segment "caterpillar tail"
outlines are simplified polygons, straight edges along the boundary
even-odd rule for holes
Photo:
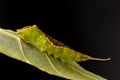
[[[93,60],[102,61],[108,61],[112,59],[110,58],[103,58],[105,59],[99,58],[94,58],[90,57],[89,60]]]

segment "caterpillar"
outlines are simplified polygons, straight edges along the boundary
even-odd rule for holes
[[[79,62],[89,60],[99,60],[101,61],[110,60],[110,58],[103,59],[97,58],[93,58],[90,56],[84,54],[80,52],[74,50],[70,48],[66,45],[54,39],[48,35],[44,33],[35,25],[31,26],[27,26],[21,29],[17,30],[17,33],[20,38],[27,43],[28,43],[38,48],[41,52],[45,52],[49,54],[49,55],[53,55],[54,57],[59,59],[63,62],[68,61],[74,61]]]

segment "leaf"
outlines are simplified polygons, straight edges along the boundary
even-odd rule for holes
[[[40,50],[39,50],[35,47],[29,44],[25,44],[18,36],[15,31],[10,30],[0,29],[0,52],[10,57],[20,60],[36,67],[41,70],[53,75],[54,75],[68,79],[75,80],[106,80],[106,79],[100,76],[86,70],[79,65],[75,62],[74,61],[65,63],[63,63],[60,61],[51,56],[46,54],[47,53],[40,52]]]

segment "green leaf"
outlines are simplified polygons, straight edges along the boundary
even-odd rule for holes
[[[25,44],[18,36],[15,31],[10,30],[0,29],[0,52],[10,57],[20,60],[36,67],[41,70],[53,75],[54,75],[68,79],[75,80],[106,80],[106,79],[100,76],[86,70],[79,65],[75,62],[74,61],[65,63],[62,63],[62,62],[47,54],[42,52],[35,47],[29,44]]]

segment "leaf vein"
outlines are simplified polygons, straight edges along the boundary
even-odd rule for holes
[[[84,73],[77,70],[75,70],[77,69],[73,67],[74,66],[68,65],[71,69],[72,68],[72,69],[80,74],[82,74],[94,80],[100,80],[98,79],[97,79]]]
[[[54,65],[46,53],[45,55],[46,57],[52,67],[58,74],[63,75],[63,74],[54,67]]]
[[[26,57],[24,53],[24,51],[22,45],[20,38],[18,39],[19,43],[21,52],[24,58],[27,63],[31,64],[31,63]]]

